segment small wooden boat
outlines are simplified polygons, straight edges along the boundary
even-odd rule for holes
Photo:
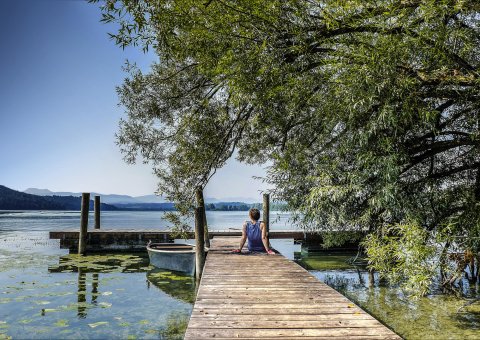
[[[150,261],[152,265],[158,268],[171,270],[185,273],[189,275],[194,275],[195,271],[195,246],[187,244],[167,243],[147,243],[147,249]]]

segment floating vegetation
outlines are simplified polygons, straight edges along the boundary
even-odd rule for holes
[[[60,257],[58,265],[53,265],[49,266],[49,272],[61,272],[65,273],[70,272],[76,272],[80,270],[84,272],[141,272],[145,271],[145,268],[150,268],[148,265],[149,262],[148,257],[140,254],[110,254],[90,255],[86,256],[75,254],[71,254]]]
[[[48,309],[41,309],[42,315],[46,314],[44,313],[49,313],[56,312],[59,310],[57,309],[52,309],[46,308]]]
[[[353,253],[346,253],[348,254],[340,253],[314,253],[314,255],[310,255],[306,257],[303,257],[297,261],[300,265],[309,270],[336,270],[351,269],[356,267],[349,263],[349,260],[357,254]]]
[[[50,304],[50,301],[34,301],[35,304],[40,305],[45,305]]]
[[[54,326],[59,327],[68,327],[68,320],[64,319],[59,319],[61,320],[57,320],[54,324]]]
[[[102,302],[101,301],[98,305],[103,308],[110,308],[112,305],[112,303]]]
[[[167,319],[167,325],[159,332],[160,338],[171,339],[183,339],[183,335],[184,335],[189,322],[190,314],[180,313],[176,312],[171,314]]]
[[[84,256],[42,253],[16,252],[14,244],[6,250],[0,248],[0,305],[0,309],[10,311],[0,319],[0,339],[23,338],[112,338],[153,339],[161,337],[160,332],[167,327],[167,318],[173,310],[189,315],[192,308],[192,299],[183,300],[181,296],[188,295],[193,296],[194,286],[189,281],[192,277],[184,277],[173,272],[160,273],[152,278],[154,282],[161,280],[163,285],[179,288],[179,295],[164,294],[160,289],[152,289],[155,285],[146,279],[146,275],[154,268],[149,265],[148,256],[139,254],[100,254]],[[183,338],[183,332],[177,336]],[[59,248],[52,251],[59,252]]]
[[[18,321],[20,322],[18,323],[24,324],[28,324],[32,322],[34,320],[30,319],[23,319]]]
[[[160,269],[154,269],[147,273],[147,280],[156,287],[161,290],[165,293],[177,299],[193,304],[195,300],[195,293],[194,289],[195,279],[191,276],[176,272],[162,270]]]
[[[105,321],[101,321],[99,322],[93,323],[89,323],[88,326],[92,328],[96,328],[96,327],[104,325],[108,325],[109,323]]]

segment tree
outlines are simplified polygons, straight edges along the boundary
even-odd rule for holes
[[[462,274],[466,260],[458,260],[452,268],[451,251],[470,252],[477,263],[473,277],[479,276],[480,202],[479,108],[480,4],[475,0],[329,1],[264,1],[260,0],[156,1],[107,1],[102,7],[103,21],[120,23],[118,32],[110,36],[121,46],[132,45],[155,49],[160,60],[148,75],[134,69],[118,91],[129,118],[122,122],[118,139],[129,161],[134,161],[139,154],[152,163],[159,178],[159,190],[175,201],[188,202],[195,186],[204,186],[215,172],[238,149],[238,160],[250,163],[271,162],[267,179],[276,188],[273,194],[297,213],[298,222],[307,229],[320,231],[357,230],[369,233],[364,243],[372,267],[395,281],[403,280],[401,273],[407,275],[406,284],[414,291],[424,293],[435,273],[441,271],[444,284],[452,284]],[[395,256],[387,256],[387,249],[395,248]],[[412,267],[412,256],[419,259]],[[438,270],[431,271],[433,262]]]

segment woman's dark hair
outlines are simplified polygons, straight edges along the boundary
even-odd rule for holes
[[[253,220],[258,221],[260,217],[260,212],[259,210],[255,208],[251,208],[249,211],[249,215]]]

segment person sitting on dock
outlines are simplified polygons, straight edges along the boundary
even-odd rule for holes
[[[236,253],[240,253],[247,239],[248,239],[248,250],[251,252],[265,252],[269,254],[275,254],[275,252],[269,248],[269,244],[267,236],[266,226],[264,222],[259,222],[260,215],[260,211],[255,208],[251,208],[249,212],[250,221],[246,221],[243,225],[242,232],[242,236],[239,249],[236,249],[232,252]]]

